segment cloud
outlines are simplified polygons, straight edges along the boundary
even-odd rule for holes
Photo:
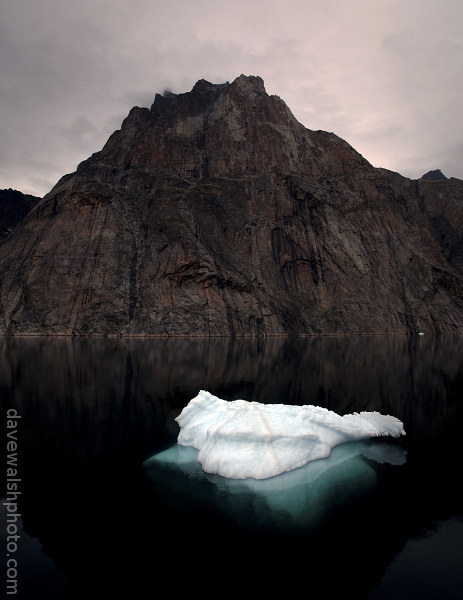
[[[333,131],[345,139],[376,166],[383,166],[415,178],[431,168],[441,168],[447,175],[463,178],[462,143],[463,57],[460,27],[463,15],[463,6],[459,0],[375,0],[256,0],[235,0],[232,5],[216,0],[179,0],[169,3],[153,0],[82,0],[78,4],[59,0],[17,0],[3,4],[0,32],[0,187],[14,187],[28,193],[43,194],[64,174],[75,169],[79,162],[99,150],[134,105],[150,106],[156,93],[169,89],[176,93],[189,91],[198,79],[204,78],[216,83],[232,80],[242,73],[263,76],[268,93],[279,95],[305,127]]]

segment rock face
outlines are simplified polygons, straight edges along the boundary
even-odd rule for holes
[[[463,330],[463,182],[453,178],[441,181],[411,180],[392,172],[373,167],[347,143],[332,133],[308,130],[296,120],[281,98],[267,95],[261,78],[241,76],[231,83],[215,85],[201,79],[189,93],[157,95],[151,109],[135,107],[102,149],[80,165],[75,173],[63,177],[0,247],[1,315],[0,332],[44,334],[241,335],[436,332]]]
[[[19,191],[11,189],[0,190],[0,239],[5,237],[16,227],[32,208],[41,198],[24,194]]]

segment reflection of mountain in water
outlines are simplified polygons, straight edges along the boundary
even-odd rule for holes
[[[26,421],[36,426],[34,436],[43,435],[43,443],[53,434],[54,447],[68,448],[73,460],[77,458],[74,443],[76,436],[86,441],[79,449],[82,458],[107,452],[129,456],[142,455],[176,437],[178,430],[174,418],[200,389],[206,389],[223,398],[289,404],[316,404],[342,414],[363,410],[374,410],[395,416],[404,422],[407,433],[432,436],[436,424],[452,418],[463,382],[463,338],[415,338],[384,337],[325,338],[289,339],[285,338],[253,339],[126,339],[118,340],[67,338],[1,338],[0,383],[10,404],[19,408]]]

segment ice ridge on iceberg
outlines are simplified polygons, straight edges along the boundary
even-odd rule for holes
[[[195,447],[198,451],[198,460],[205,472],[235,479],[255,478],[264,479],[301,467],[311,461],[329,457],[332,448],[340,444],[382,436],[398,437],[405,434],[402,422],[395,417],[368,411],[341,416],[327,409],[311,405],[296,406],[280,404],[266,404],[241,400],[229,401],[223,400],[202,389],[197,396],[191,400],[176,419],[180,427],[178,445]]]

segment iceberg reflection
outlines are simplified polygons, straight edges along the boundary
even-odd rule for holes
[[[342,443],[335,447],[327,458],[312,461],[302,467],[265,479],[246,478],[242,479],[233,479],[205,472],[197,459],[198,451],[194,448],[177,444],[149,458],[144,464],[145,470],[157,493],[165,498],[168,503],[183,512],[208,509],[247,529],[275,528],[281,530],[310,530],[320,525],[338,510],[371,493],[377,484],[379,464],[402,465],[406,460],[406,452],[398,445],[376,440]]]

